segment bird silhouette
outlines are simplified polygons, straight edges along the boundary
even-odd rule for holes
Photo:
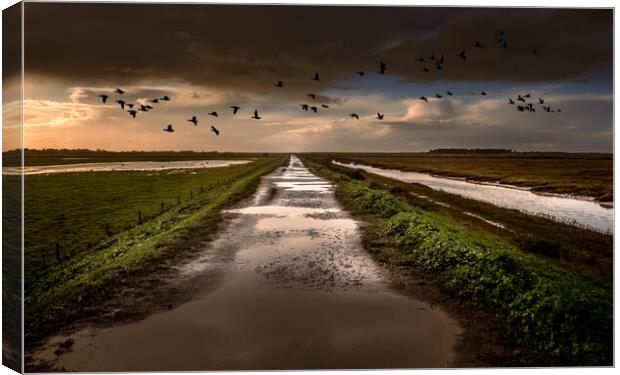
[[[211,127],[211,131],[214,133],[215,133],[216,136],[219,136],[220,131],[212,125]]]
[[[501,46],[501,48],[507,48],[507,43],[508,42],[504,41]]]
[[[153,107],[150,105],[145,105],[147,106],[143,106],[148,110],[150,110],[154,108],[155,107]]]
[[[364,76],[365,73],[363,71],[359,71],[355,73],[360,76]]]
[[[517,108],[517,110],[523,112],[525,111],[525,107],[521,105],[518,105]]]
[[[159,99],[155,98],[156,99],[151,99],[150,102],[153,103],[157,103],[155,104],[159,103]]]
[[[478,41],[477,40],[474,44],[474,48],[478,48],[485,49],[485,46],[483,45]]]
[[[428,99],[424,96],[422,96],[418,99],[423,100],[426,102],[428,102]]]
[[[317,113],[318,108],[316,106],[312,106],[311,108],[310,106],[310,110],[314,112],[315,113]]]
[[[382,61],[380,61],[379,66],[379,74],[385,74],[386,68],[386,63]]]
[[[555,110],[558,112],[562,112],[562,110],[560,109]]]
[[[139,109],[137,110],[141,111],[146,112],[149,110],[146,106],[141,104]]]
[[[166,95],[164,95],[164,96],[159,99],[165,101],[170,101],[170,97]]]
[[[125,106],[125,101],[121,100],[117,100],[116,103],[118,103],[120,106],[123,111]]]
[[[308,111],[309,107],[309,105],[307,104],[300,104],[300,105],[302,108],[302,110],[307,111]]]
[[[119,88],[117,88],[114,92],[121,95],[125,93],[125,91]]]
[[[436,98],[437,98],[441,99],[442,97],[443,96],[437,93],[435,94]]]
[[[485,96],[488,94],[484,91],[482,91],[480,95]]]
[[[133,108],[134,106],[135,105],[131,103],[127,103],[126,106],[130,108]]]
[[[544,104],[544,99],[543,98],[539,98],[539,102],[540,104]]]
[[[551,112],[551,110],[550,106],[543,106],[543,109],[547,112]]]
[[[515,104],[515,101],[511,98],[509,98],[508,102],[510,102],[508,103],[512,105]]]
[[[310,78],[311,80],[320,81],[320,77],[318,72],[316,72],[314,76]]]
[[[109,96],[104,94],[99,95],[97,96],[100,97],[102,100],[103,104],[105,104]]]
[[[435,56],[433,53],[430,57],[429,55],[429,59],[434,61],[435,60]]]
[[[241,108],[238,106],[230,106],[229,108],[233,109],[233,116],[235,113],[236,115],[239,110]]]
[[[460,57],[464,60],[466,60],[466,51],[464,50],[462,51],[461,52],[461,53],[456,56]]]
[[[192,118],[187,120],[187,121],[192,123],[196,126],[197,126],[199,121],[198,120],[196,116],[192,116]]]
[[[530,98],[530,94],[529,93],[525,95],[524,94],[524,98]]]
[[[312,99],[316,99],[316,94],[308,94],[307,96],[311,98]]]
[[[450,96],[454,95],[453,94],[452,92],[448,91],[446,91],[446,94]]]
[[[379,120],[383,120],[384,116],[385,115],[378,112],[377,115],[377,119]]]
[[[519,101],[523,101],[521,102],[525,103],[525,99],[519,94],[516,100]]]
[[[207,114],[215,117],[218,117],[218,113],[215,111],[211,111],[213,112],[210,112]]]
[[[254,114],[251,118],[256,119],[258,120],[262,118],[263,117],[260,117],[257,110],[256,111],[255,109]]]
[[[137,111],[135,110],[129,110],[128,112],[130,115],[131,116],[134,118],[136,117]]]
[[[532,103],[528,103],[529,110],[532,112],[535,112],[535,108],[533,108],[533,104]]]
[[[321,107],[325,108],[329,108],[329,106],[325,104],[321,104]]]
[[[417,61],[421,62],[425,62],[425,59],[423,57],[419,57]]]
[[[438,62],[436,62],[436,66],[438,70],[441,70],[442,68],[441,64]]]
[[[537,49],[534,49],[530,52],[533,54],[537,54],[538,53]]]
[[[444,64],[444,56],[442,55],[439,61],[440,64]]]
[[[276,87],[283,87],[283,81],[278,81],[273,85]]]
[[[354,119],[359,119],[359,117],[356,113],[352,113],[351,112],[350,117],[356,118]]]
[[[171,124],[168,124],[166,128],[163,129],[163,131],[172,133],[173,131],[174,133],[174,130]]]
[[[425,67],[420,71],[425,72],[429,72],[429,70]]]

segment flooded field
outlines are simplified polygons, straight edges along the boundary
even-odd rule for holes
[[[249,160],[191,160],[189,161],[145,161],[123,162],[97,163],[87,163],[41,166],[32,166],[24,168],[24,174],[28,175],[41,174],[88,172],[123,171],[152,171],[182,169],[195,169],[221,167],[249,163]],[[5,167],[2,174],[14,175],[19,174],[19,168]]]
[[[445,178],[422,173],[380,168],[354,163],[347,164],[333,161],[334,164],[351,168],[361,169],[374,174],[410,183],[418,183],[434,189],[476,200],[493,204],[500,207],[514,209],[534,215],[548,217],[557,221],[571,223],[605,233],[613,233],[613,208],[603,206],[591,200],[535,193],[525,189],[498,184],[470,182],[463,179]]]
[[[336,202],[331,184],[309,172],[296,157],[292,157],[289,166],[280,168],[264,178],[256,195],[243,206],[229,211],[230,221],[218,237],[195,257],[175,267],[176,275],[160,282],[174,283],[176,289],[197,289],[202,291],[190,301],[136,323],[106,328],[86,328],[70,336],[53,337],[37,356],[72,371],[115,371],[319,369],[354,368],[420,368],[449,366],[454,357],[454,346],[462,328],[442,311],[426,303],[393,292],[387,285],[387,276],[362,248],[358,224]],[[73,339],[72,349],[58,356],[58,344]]]

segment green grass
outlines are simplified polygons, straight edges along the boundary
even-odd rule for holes
[[[401,200],[410,204],[451,219],[465,230],[484,232],[505,240],[515,245],[525,252],[541,257],[563,267],[585,275],[599,277],[611,286],[613,279],[613,236],[584,228],[568,223],[557,222],[549,218],[530,215],[514,209],[509,209],[433,189],[420,184],[405,182],[377,175],[360,170],[330,164],[331,159],[314,155],[312,160],[319,160],[330,165],[331,168],[361,182],[368,186],[388,191]],[[466,214],[471,213],[505,226],[505,228],[498,227]]]
[[[26,149],[24,153],[25,166],[53,165],[87,163],[118,162],[141,161],[173,161],[196,160],[212,160],[216,159],[223,160],[248,160],[254,158],[270,156],[277,156],[276,154],[256,153],[234,153],[202,152],[184,151],[180,152],[164,151],[155,152],[139,151],[114,152],[108,151],[74,150],[32,150]],[[3,152],[4,159],[9,160],[14,160],[20,156],[15,151]]]
[[[21,268],[22,262],[21,255],[21,218],[22,214],[21,207],[21,181],[19,177],[3,175],[2,198],[2,296],[3,310],[2,315],[3,363],[18,372],[21,367],[21,358],[20,354],[22,333],[21,326],[22,313],[21,308],[21,285],[22,275]]]
[[[465,230],[452,220],[410,205],[384,190],[370,188],[324,164],[306,160],[307,164],[316,173],[337,183],[337,195],[346,208],[354,212],[370,215],[396,244],[401,255],[401,263],[414,265],[436,276],[443,289],[462,301],[483,307],[503,321],[508,338],[536,360],[533,365],[611,365],[613,345],[613,301],[612,290],[597,280],[563,269],[520,250],[508,242],[474,231]]]
[[[603,201],[613,201],[613,159],[610,154],[530,153],[513,153],[509,154],[485,155],[447,155],[425,154],[329,154],[332,158],[345,162],[355,162],[385,168],[419,172],[456,177],[463,177],[471,180],[490,181],[526,187],[531,187],[533,191],[552,193],[591,196]]]
[[[37,278],[39,273],[56,264],[56,244],[59,244],[62,256],[74,256],[93,247],[97,243],[110,236],[127,230],[137,225],[139,210],[144,221],[161,214],[162,202],[165,210],[196,197],[221,185],[256,168],[259,163],[204,169],[192,169],[154,172],[97,172],[63,173],[44,175],[25,175],[25,225],[27,281]]]
[[[201,171],[151,175],[143,172],[86,173],[74,175],[51,175],[25,182],[27,187],[39,186],[40,190],[30,195],[27,191],[26,222],[27,249],[26,268],[28,273],[38,265],[38,272],[29,275],[26,293],[26,330],[28,335],[36,337],[52,327],[85,314],[113,288],[127,282],[134,275],[144,272],[164,258],[175,256],[208,238],[217,228],[221,208],[239,201],[253,192],[261,176],[285,162],[285,157],[261,158],[252,164],[210,169]],[[46,257],[38,253],[50,253],[49,246],[42,246],[37,250],[38,241],[45,243],[63,238],[66,249],[73,244],[72,257],[61,262],[42,262]],[[119,232],[108,237],[100,225],[104,221],[112,222]],[[143,208],[143,223],[136,226],[136,211]],[[159,210],[161,200],[168,202],[168,209],[160,215]],[[183,194],[181,204],[176,204],[176,194]],[[189,199],[189,190],[194,191],[193,199]],[[204,192],[199,193],[200,186],[204,186]]]

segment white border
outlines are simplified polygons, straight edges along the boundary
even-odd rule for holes
[[[574,0],[549,0],[543,1],[523,0],[516,2],[504,2],[489,0],[468,1],[464,0],[435,1],[415,0],[389,0],[385,1],[371,0],[328,0],[314,1],[308,0],[288,1],[227,0],[198,1],[192,0],[176,1],[172,0],[128,1],[83,1],[70,0],[58,2],[105,3],[171,3],[224,4],[277,4],[338,5],[401,6],[431,6],[448,7],[452,6],[485,7],[547,7],[570,8],[615,8],[615,1],[603,0],[578,1]],[[512,374],[539,374],[544,372],[582,374],[593,372],[602,373],[615,373],[615,369],[611,368],[602,369],[592,368],[554,368],[552,369],[487,369],[465,370],[390,370],[370,371],[373,373],[385,375],[406,373],[427,374],[439,371],[446,371],[450,373],[480,371],[487,373],[494,373],[499,371]],[[614,23],[614,94],[617,90],[618,84],[615,78],[615,65],[617,54],[615,47],[617,32]],[[614,166],[618,164],[619,148],[614,131]],[[322,373],[349,375],[360,371],[322,371]],[[17,2],[13,0],[0,0],[0,4],[3,10]],[[0,375],[11,374],[14,372],[5,367],[0,367]],[[21,94],[23,99],[23,36],[22,39],[22,87]],[[276,371],[268,371],[264,372],[243,372],[245,373],[276,374],[281,373]],[[615,345],[614,352],[615,358],[619,358],[620,349]],[[614,232],[618,233],[619,225],[617,220],[614,220]],[[614,303],[614,317],[618,316],[618,304]],[[614,96],[614,129],[615,131],[615,116],[617,103]],[[619,173],[614,167],[614,187]],[[615,261],[614,263],[614,287],[619,276],[615,273]],[[617,248],[617,242],[614,236],[614,252]],[[296,371],[300,373],[310,373],[316,371]],[[615,302],[618,295],[616,290],[613,297]],[[224,372],[211,372],[211,374],[227,374]],[[44,1],[30,0],[25,2],[46,2]],[[22,12],[22,37],[24,25]],[[24,135],[22,126],[22,144],[23,146]],[[617,332],[614,318],[614,333]],[[23,125],[23,110],[21,116]],[[145,374],[156,374],[147,372]],[[0,101],[2,96],[0,91]],[[0,194],[2,190],[0,186]]]

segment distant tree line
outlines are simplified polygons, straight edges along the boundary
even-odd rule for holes
[[[429,153],[440,154],[502,154],[516,152],[510,149],[492,148],[477,148],[473,149],[455,148],[441,148],[437,149],[433,149],[429,151]]]

